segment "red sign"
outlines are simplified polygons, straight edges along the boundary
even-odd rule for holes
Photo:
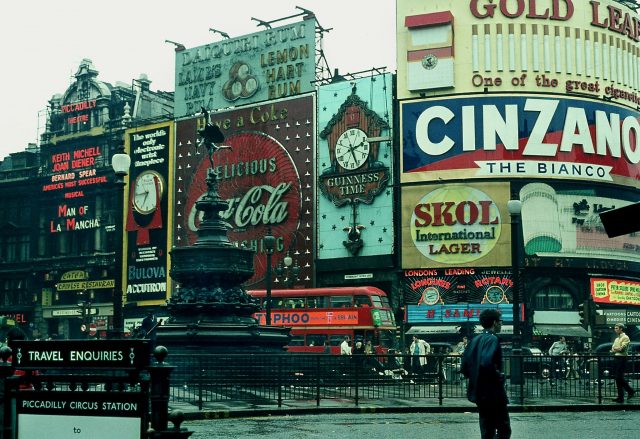
[[[640,282],[627,280],[600,278],[591,278],[590,282],[591,286],[591,294],[594,301],[601,303],[617,304],[640,305]]]
[[[358,316],[358,311],[312,311],[308,310],[302,311],[290,311],[271,311],[271,324],[275,326],[330,326],[357,325],[359,321]],[[263,325],[267,324],[264,312],[254,314],[254,317],[259,320],[259,324]]]
[[[312,286],[313,240],[314,205],[313,201],[315,148],[313,118],[314,99],[308,96],[272,102],[267,105],[244,108],[212,114],[210,122],[219,126],[225,137],[222,147],[212,156],[213,168],[205,148],[195,149],[197,128],[205,121],[193,119],[179,122],[176,129],[176,206],[174,222],[174,242],[177,247],[191,245],[196,241],[202,213],[196,209],[196,202],[207,192],[206,179],[208,170],[212,169],[217,179],[219,196],[228,202],[228,209],[220,215],[231,227],[228,233],[229,240],[255,251],[254,265],[255,275],[245,283],[247,287],[259,287],[266,274],[266,256],[263,239],[269,230],[276,240],[272,263],[274,267],[289,253],[302,270],[295,286]]]
[[[92,336],[96,335],[97,331],[97,327],[96,324],[92,323],[89,326],[89,335]]]

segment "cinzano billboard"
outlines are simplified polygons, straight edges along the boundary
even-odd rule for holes
[[[630,185],[635,186],[640,175],[640,130],[639,113],[624,106],[586,99],[521,94],[517,95],[475,95],[445,99],[428,99],[401,103],[401,182],[462,178],[558,178]]]

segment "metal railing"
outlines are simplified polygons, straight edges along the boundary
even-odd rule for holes
[[[466,399],[467,381],[460,372],[460,356],[448,355],[428,355],[424,366],[413,365],[411,355],[362,355],[344,356],[284,353],[286,354],[171,355],[170,363],[176,367],[172,375],[171,401],[193,404],[202,410],[207,403],[226,403],[240,401],[254,404],[282,406],[284,401],[314,400],[318,407],[323,400],[351,400],[356,406],[362,402],[389,399],[430,399],[442,406],[444,399]],[[512,403],[523,404],[536,400],[561,399],[582,403],[601,403],[607,398],[616,397],[616,389],[612,371],[613,357],[582,355],[562,357],[517,355],[503,358],[506,380],[505,385]],[[640,375],[640,357],[629,357],[627,378],[635,389]],[[521,379],[511,379],[511,369],[523,371]]]

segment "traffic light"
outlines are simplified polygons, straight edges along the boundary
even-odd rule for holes
[[[589,321],[590,314],[589,313],[590,308],[590,304],[588,300],[578,305],[578,312],[580,320],[580,324],[586,329],[587,329],[590,322]]]
[[[593,326],[602,325],[606,325],[606,316],[604,315],[600,305],[593,301],[590,306],[590,315],[591,321]]]

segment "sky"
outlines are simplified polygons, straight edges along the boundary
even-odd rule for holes
[[[150,0],[70,1],[33,0],[10,3],[0,16],[0,39],[2,43],[3,65],[0,69],[1,98],[0,115],[0,161],[13,152],[23,151],[29,143],[37,143],[46,121],[44,111],[53,94],[62,94],[72,82],[82,59],[89,58],[99,73],[98,79],[113,84],[119,81],[129,84],[144,72],[150,78],[152,90],[174,91],[175,54],[173,45],[164,41],[168,39],[190,48],[221,40],[221,36],[208,30],[214,28],[235,37],[263,30],[252,17],[265,21],[270,21],[301,13],[297,6],[313,11],[320,25],[329,30],[324,36],[324,53],[331,71],[337,67],[341,73],[352,73],[386,66],[386,72],[395,72],[395,0],[243,0],[232,1],[208,0],[184,0],[177,2]],[[273,28],[302,18],[273,23]]]

